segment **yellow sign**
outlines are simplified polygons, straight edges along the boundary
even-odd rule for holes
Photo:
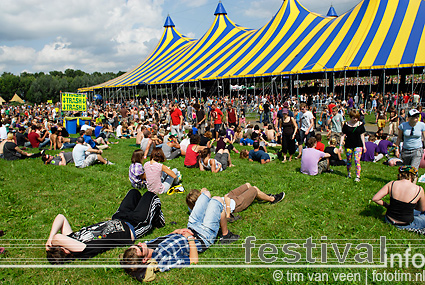
[[[87,104],[86,103],[86,94],[84,93],[61,93],[62,111],[86,111]]]
[[[47,100],[47,104],[48,103],[52,104],[53,102],[53,100]]]

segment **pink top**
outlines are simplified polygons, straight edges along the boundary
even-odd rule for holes
[[[147,187],[148,191],[150,191],[157,194],[162,194],[164,190],[164,189],[163,185],[161,181],[162,173],[162,164],[154,161],[149,161],[144,164],[144,168],[146,176]]]

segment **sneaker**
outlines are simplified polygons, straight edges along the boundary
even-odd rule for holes
[[[285,196],[285,192],[282,192],[280,193],[272,196],[276,199],[272,202],[269,203],[274,204],[275,204],[281,201],[282,201]]]
[[[108,162],[105,164],[110,165],[115,165],[115,163],[110,162],[112,161],[106,160]]]
[[[354,181],[356,182],[360,182],[360,178],[358,177],[356,177]]]
[[[181,182],[182,180],[182,176],[180,172],[177,176],[178,180],[178,182]]]
[[[351,178],[351,173],[348,173],[347,178]]]
[[[236,241],[240,238],[240,236],[235,234],[230,231],[229,231],[227,235],[221,237],[220,239],[220,243],[223,244],[228,244],[232,243]]]
[[[45,150],[43,150],[45,149],[41,150],[41,152],[40,152],[42,156],[45,154]]]

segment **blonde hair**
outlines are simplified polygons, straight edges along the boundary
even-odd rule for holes
[[[188,194],[186,198],[186,202],[189,208],[192,209],[193,209],[195,204],[197,200],[201,194],[201,192],[197,189],[192,189]]]

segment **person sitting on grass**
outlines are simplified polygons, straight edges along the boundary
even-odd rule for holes
[[[140,149],[138,149],[133,152],[131,160],[131,164],[129,168],[129,179],[133,187],[138,189],[147,188],[146,181],[146,175],[143,166],[144,156],[144,152]]]
[[[339,148],[336,147],[337,142],[337,138],[335,137],[331,137],[329,141],[329,146],[324,149],[324,152],[329,154],[330,155],[329,160],[330,166],[344,166],[347,164],[346,163],[341,157],[341,151],[340,153]]]
[[[322,135],[319,133],[315,135],[316,141],[316,145],[315,149],[320,150],[318,151],[324,152],[325,148],[325,146],[322,142]]]
[[[63,152],[63,151],[58,154],[54,156],[46,154],[43,154],[42,156],[42,160],[45,165],[50,164],[58,166],[65,166],[70,163],[74,163],[72,152]]]
[[[38,153],[29,153],[22,150],[16,145],[15,141],[15,137],[14,133],[9,132],[7,135],[7,139],[1,143],[3,143],[3,158],[6,160],[14,160],[30,158],[36,158],[40,157],[44,154],[44,150]]]
[[[385,156],[388,160],[389,156],[388,151],[388,147],[393,147],[393,143],[388,140],[387,141],[388,135],[389,134],[384,133],[381,137],[381,141],[380,141],[376,150],[378,154],[381,154],[383,158]],[[376,160],[377,161],[380,159]]]
[[[329,160],[330,154],[322,152],[316,149],[315,148],[317,144],[316,140],[313,136],[306,141],[307,148],[303,150],[301,160],[301,167],[300,171],[304,174],[313,175],[321,174],[323,172],[330,172],[329,164]]]
[[[162,145],[162,149],[164,153],[167,160],[171,160],[176,158],[181,154],[180,147],[180,146],[177,139],[177,134],[173,134],[169,133],[169,135],[164,137],[164,141]]]
[[[146,176],[147,188],[148,190],[157,194],[161,194],[165,193],[169,190],[171,186],[178,184],[181,178],[181,174],[176,168],[172,169],[172,170],[165,165],[161,164],[161,162],[165,162],[166,160],[165,156],[161,148],[154,148],[151,155],[150,160],[144,164],[144,168]]]
[[[72,154],[76,168],[84,168],[88,166],[94,165],[95,163],[100,162],[104,164],[112,165],[115,164],[103,158],[101,155],[103,152],[102,150],[90,148],[89,146],[84,145],[84,138],[80,137],[77,140],[77,144],[74,148],[72,152]]]
[[[234,148],[233,144],[234,138],[234,134],[230,136],[233,139],[228,139],[230,138],[226,137],[226,131],[224,130],[220,130],[219,133],[219,137],[217,141],[216,153],[217,153],[221,150],[223,150],[227,149],[229,152],[233,150],[235,153],[239,153],[239,151],[238,150]]]
[[[146,242],[137,244],[132,246],[125,251],[120,263],[125,266],[124,271],[140,282],[147,281],[151,281],[155,279],[155,269],[164,272],[176,267],[180,267],[187,266],[198,263],[198,253],[201,253],[208,249],[214,242],[216,238],[220,227],[224,236],[219,241],[224,244],[236,241],[239,237],[228,230],[227,225],[224,208],[224,202],[222,198],[218,197],[211,198],[211,195],[207,189],[203,188],[201,194],[197,200],[189,217],[187,228],[183,229],[178,229],[165,236]]]
[[[253,145],[254,142],[255,141],[247,137],[250,135],[248,133],[244,133],[242,139],[240,139],[240,145],[243,146],[249,145],[249,146]]]
[[[87,143],[91,148],[96,149],[101,149],[101,150],[109,148],[109,147],[102,137],[97,138],[96,141],[93,140],[91,136],[93,131],[91,128],[86,130],[83,137],[86,144]]]
[[[69,223],[65,216],[61,214],[57,215],[52,225],[49,237],[45,245],[47,258],[51,264],[61,264],[76,259],[88,259],[108,250],[117,247],[133,244],[135,240],[141,237],[154,228],[161,228],[165,226],[165,222],[163,214],[161,210],[161,202],[157,195],[148,191],[142,196],[139,191],[135,189],[131,189],[126,195],[118,209],[111,220],[106,221],[82,228],[78,232],[73,232]]]
[[[228,222],[237,219],[232,213],[236,213],[244,211],[248,207],[252,204],[255,199],[268,202],[271,204],[275,204],[283,200],[285,196],[284,192],[274,195],[270,195],[266,194],[258,189],[258,187],[252,186],[249,182],[242,185],[231,191],[222,198],[225,204],[226,217],[228,220]],[[192,210],[198,198],[201,194],[200,190],[194,189],[189,192],[186,198],[186,202],[190,210]]]
[[[424,191],[421,186],[417,186],[414,182],[416,180],[418,172],[416,168],[410,165],[406,165],[399,168],[398,180],[389,182],[375,194],[372,200],[377,204],[386,208],[387,210],[385,217],[386,222],[400,229],[411,231],[424,235],[425,233],[425,214],[422,213],[425,211],[425,202]],[[390,204],[382,200],[386,195],[390,195]]]
[[[211,159],[211,149],[209,148],[204,148],[200,153],[200,158],[199,169],[202,171],[206,170],[215,173],[225,170],[228,167],[232,167],[229,151],[226,149],[222,149],[216,153],[215,158],[216,159]]]
[[[151,155],[153,148],[154,150],[155,144],[151,138],[152,137],[152,133],[148,130],[145,130],[143,134],[143,138],[141,141],[140,147],[144,152],[144,159],[148,159],[146,158]]]
[[[266,153],[265,151],[260,149],[260,143],[257,141],[256,140],[253,144],[253,148],[255,149],[249,151],[249,161],[256,161],[261,162],[261,164],[269,163],[272,160],[270,154]],[[273,156],[274,158],[276,157],[274,156]]]
[[[199,166],[199,158],[198,158],[200,151],[201,151],[207,147],[201,146],[199,145],[200,141],[200,136],[198,135],[192,135],[190,138],[190,143],[187,148],[184,162],[184,166],[188,168],[198,168]]]

